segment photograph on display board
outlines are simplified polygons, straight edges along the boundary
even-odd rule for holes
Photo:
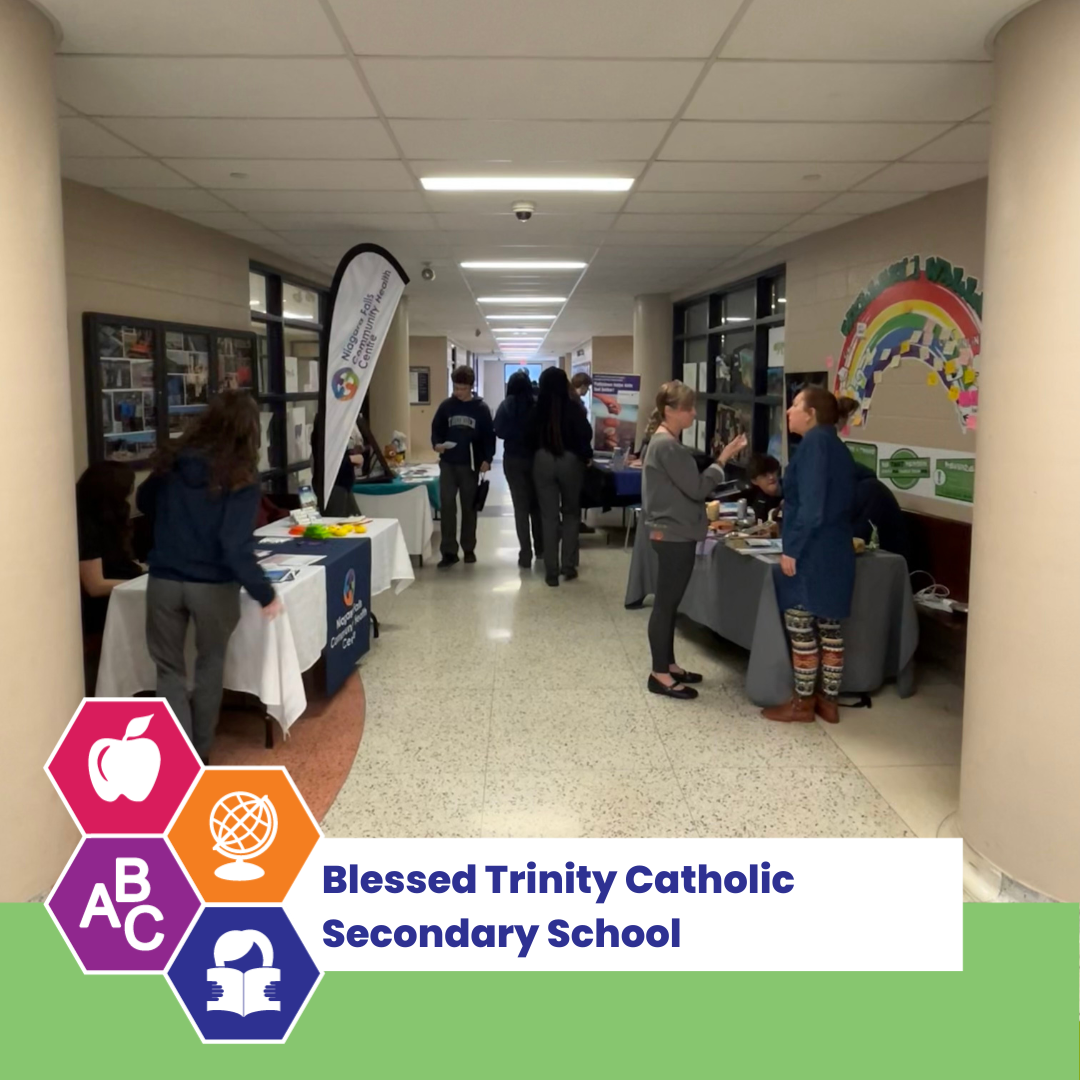
[[[185,404],[185,389],[183,376],[171,374],[167,378],[166,387],[167,399],[167,403],[170,410],[183,407]]]
[[[132,374],[130,362],[125,360],[103,360],[101,362],[101,382],[102,388],[107,390],[130,389],[132,385]]]
[[[612,453],[620,449],[631,451],[635,443],[640,397],[640,375],[614,375],[597,373],[593,377],[593,384],[591,388],[591,415],[594,436],[593,443],[594,450],[601,453]]]
[[[122,334],[124,349],[124,355],[131,359],[140,359],[149,360],[153,358],[154,349],[153,342],[153,331],[148,329],[137,329],[124,327]]]
[[[124,356],[124,348],[122,331],[119,327],[101,324],[98,328],[98,353],[103,358],[118,358]]]
[[[152,361],[132,361],[130,365],[131,373],[131,384],[133,388],[147,390],[154,390],[154,365]]]
[[[251,389],[253,385],[253,346],[248,340],[228,337],[218,338],[218,388],[223,391],[228,390]]]

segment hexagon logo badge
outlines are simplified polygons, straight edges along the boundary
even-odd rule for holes
[[[219,903],[281,903],[319,838],[320,830],[286,770],[280,767],[239,768],[213,767],[204,770],[168,834],[169,840],[204,900]]]
[[[72,816],[84,834],[164,834],[203,766],[175,717],[164,699],[135,698],[131,699],[84,699],[44,767]]]
[[[284,912],[279,908],[205,907],[166,974],[179,1000],[203,1042],[280,1042],[286,1039],[322,976]]]
[[[164,972],[202,904],[164,838],[91,837],[82,840],[45,904],[85,973]]]

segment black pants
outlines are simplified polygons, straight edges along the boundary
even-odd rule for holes
[[[148,583],[146,625],[148,650],[157,668],[157,693],[168,701],[197,752],[205,763],[208,759],[222,701],[224,660],[229,640],[240,618],[240,587],[238,583],[215,584],[173,581],[150,576]],[[185,645],[189,621],[194,621],[196,656],[193,693],[188,695]]]
[[[541,516],[545,570],[548,577],[557,574],[560,570],[577,569],[579,560],[580,503],[584,467],[582,461],[574,454],[567,452],[557,457],[542,448],[535,455],[533,474]]]
[[[351,489],[344,486],[335,485],[332,489],[330,497],[327,501],[325,513],[326,517],[352,517],[359,516],[360,512],[353,493]]]
[[[542,557],[544,548],[540,511],[533,479],[533,463],[531,458],[516,458],[506,457],[504,461],[504,470],[513,503],[515,523],[519,544],[519,554],[522,559],[531,559],[534,551],[537,557]]]
[[[652,658],[652,671],[658,673],[668,672],[675,663],[674,639],[677,611],[690,580],[694,567],[696,544],[692,541],[653,541],[651,545],[658,558],[658,572],[653,607],[648,628],[648,634]]]
[[[477,517],[475,502],[478,479],[477,475],[468,464],[454,464],[440,462],[441,534],[440,550],[443,554],[453,556],[458,554],[457,523],[457,500],[460,493],[461,511],[461,549],[467,554],[475,551],[476,543]]]

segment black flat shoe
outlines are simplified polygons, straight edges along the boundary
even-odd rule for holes
[[[578,577],[578,570],[575,568],[569,568],[562,571],[563,575],[567,581],[573,580]]]
[[[553,587],[558,587],[560,583],[559,576],[556,574],[552,575],[547,575],[545,579],[547,585]]]
[[[466,552],[464,555],[464,562],[467,564],[474,564],[477,562],[477,558],[474,552]]]
[[[444,569],[451,567],[459,562],[459,557],[456,555],[448,555],[444,554],[437,565],[437,568]]]
[[[519,556],[518,563],[519,568],[527,569],[531,568],[533,558],[525,556]]]
[[[648,690],[652,693],[681,700],[691,700],[698,697],[698,692],[690,687],[677,683],[669,687],[662,683],[650,674],[647,685]]]
[[[703,675],[687,671],[670,671],[672,677],[677,679],[680,683],[685,685],[698,684],[703,681]]]

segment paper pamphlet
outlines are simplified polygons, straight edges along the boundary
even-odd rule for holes
[[[220,985],[225,992],[219,1000],[207,1002],[207,1010],[232,1012],[244,1016],[260,1011],[281,1011],[281,1002],[268,1000],[265,995],[266,986],[271,982],[280,981],[280,969],[268,967],[253,968],[244,972],[232,967],[213,967],[207,969],[207,979]]]
[[[270,554],[260,562],[265,568],[302,568],[320,563],[324,560],[324,556],[310,555],[282,554]]]

